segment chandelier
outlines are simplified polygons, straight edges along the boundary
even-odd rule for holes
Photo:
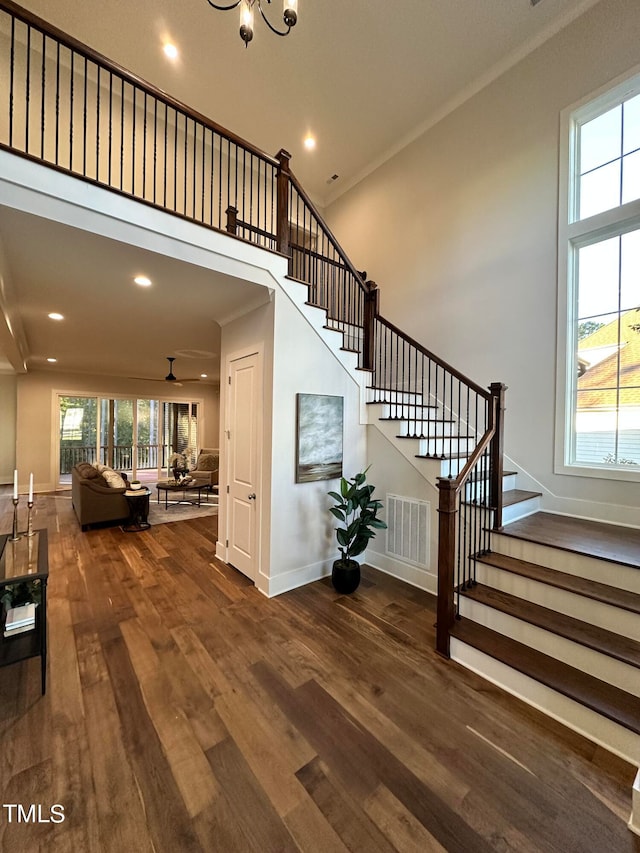
[[[283,31],[276,28],[268,19],[263,8],[263,0],[239,0],[229,5],[219,5],[211,0],[207,0],[210,6],[218,10],[226,11],[240,7],[240,27],[239,31],[241,39],[245,42],[246,48],[253,37],[254,9],[256,4],[262,18],[272,32],[280,36],[286,36],[297,21],[297,10],[298,0],[284,0],[283,7],[283,21],[287,29]],[[269,5],[272,0],[266,0]]]

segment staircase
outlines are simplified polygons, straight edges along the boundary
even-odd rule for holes
[[[457,585],[458,607],[451,635],[451,657],[632,762],[640,764],[640,531],[542,513],[541,493],[517,488],[517,471],[502,471],[502,526],[492,530],[494,509],[489,504],[490,480],[488,464],[469,475],[462,488],[461,505],[482,516],[482,530],[467,516],[468,535],[464,546],[474,548],[473,575]],[[390,371],[385,369],[385,382],[376,382],[375,367],[364,390],[370,423],[376,419],[383,434],[407,455],[425,461],[424,476],[427,481],[450,480],[460,474],[477,444],[479,430],[468,425],[448,403],[443,404],[437,391],[407,389],[411,381],[390,382]],[[307,307],[324,310],[321,327],[342,333],[341,350],[358,352],[362,333],[336,326],[323,306],[307,300]]]
[[[492,537],[492,552],[478,556],[476,582],[460,592],[460,618],[453,628],[451,657],[464,664],[635,764],[640,762],[640,531],[539,513],[505,526]]]
[[[0,147],[210,229],[223,231],[289,258],[289,277],[281,286],[362,387],[362,400],[388,440],[418,463],[426,479],[439,489],[437,651],[454,659],[640,766],[640,531],[565,519],[540,512],[540,494],[517,489],[517,473],[503,471],[504,387],[498,383],[482,388],[380,316],[377,287],[354,267],[290,170],[287,151],[272,157],[137,78],[7,0],[0,0],[0,15],[7,37],[0,55],[9,81],[7,126],[0,127]],[[60,109],[59,87],[49,84],[72,70],[71,109]],[[38,110],[24,110],[30,92],[41,92]],[[640,773],[634,789],[634,813],[640,822]],[[137,168],[127,169],[123,152],[131,150]],[[118,140],[119,158],[111,158],[112,140]],[[44,53],[58,66],[45,69]]]

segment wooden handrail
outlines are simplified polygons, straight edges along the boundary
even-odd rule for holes
[[[10,0],[0,0],[0,8],[24,23],[38,30],[73,51],[80,54],[118,76],[147,94],[162,101],[182,115],[197,121],[209,129],[271,165],[277,168],[279,161],[256,146],[173,97],[157,87],[111,60],[82,42],[67,34],[48,22]]]
[[[402,331],[396,326],[378,314],[376,320],[386,327],[431,360],[488,401],[492,398],[490,392],[480,386],[467,377],[462,373],[437,356],[415,340]]]
[[[437,478],[442,479],[452,480],[452,487],[457,493],[466,482],[476,464],[496,433],[495,415],[493,419],[493,425],[486,430],[480,441],[456,478]],[[494,410],[496,405],[496,401],[493,397]]]

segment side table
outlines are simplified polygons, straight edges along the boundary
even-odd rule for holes
[[[123,533],[138,532],[149,529],[151,526],[148,521],[150,489],[145,488],[137,490],[127,490],[124,494],[128,504],[129,510],[129,518],[126,524],[122,526]]]
[[[41,691],[44,696],[46,689],[47,642],[47,584],[49,571],[48,564],[48,547],[47,530],[36,530],[31,538],[23,534],[17,541],[11,541],[8,534],[0,536],[0,597],[7,586],[39,580],[41,589],[41,599],[36,608],[35,627],[11,637],[4,637],[6,618],[6,611],[3,606],[0,622],[0,666],[4,666],[36,656],[41,657]]]

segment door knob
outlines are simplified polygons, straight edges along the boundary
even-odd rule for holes
[[[256,498],[256,494],[254,493],[252,493],[248,495],[248,500],[255,500]]]

